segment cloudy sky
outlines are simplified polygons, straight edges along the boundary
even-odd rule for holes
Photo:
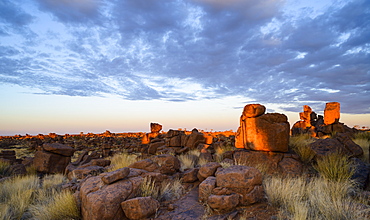
[[[322,113],[326,102],[337,101],[341,103],[342,121],[350,126],[359,125],[370,126],[370,3],[366,0],[198,0],[0,0],[0,120],[0,135],[13,134],[100,132],[149,131],[149,122],[160,122],[166,131],[171,128],[193,128],[221,130],[237,129],[242,107],[250,103],[260,103],[266,106],[268,112],[277,112],[287,114],[291,123],[298,121],[298,112],[302,111],[302,105],[309,104],[316,113]]]

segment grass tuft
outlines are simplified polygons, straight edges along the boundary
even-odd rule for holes
[[[150,177],[145,177],[143,181],[140,186],[139,195],[141,197],[145,197],[149,196],[159,201],[168,201],[178,199],[185,193],[185,190],[181,183],[182,182],[178,179],[173,180],[169,181],[164,181],[160,184],[158,183]]]
[[[370,139],[363,137],[365,135],[355,135],[355,138],[354,136],[353,141],[363,149],[363,153],[364,153],[361,159],[363,159],[364,162],[370,163],[369,154],[370,143]],[[356,133],[359,134],[363,134],[361,133]],[[370,133],[370,132],[366,132],[366,133]]]
[[[263,183],[268,200],[274,206],[279,207],[283,216],[287,216],[288,219],[327,219],[331,220],[340,219],[367,219],[365,215],[369,215],[369,206],[361,200],[351,196],[355,187],[353,181],[335,181],[323,178],[313,178],[309,181],[302,177],[297,178],[289,177],[284,178],[274,176],[276,177],[265,178]]]
[[[9,170],[10,166],[10,163],[2,160],[0,160],[0,178],[2,177],[9,176],[10,174]]]
[[[350,179],[354,173],[354,170],[352,164],[349,160],[348,156],[343,154],[339,152],[335,152],[322,157],[317,159],[317,164],[313,166],[319,173],[322,177],[329,180],[340,181],[346,181]]]
[[[116,154],[110,159],[111,161],[111,165],[108,169],[108,172],[114,171],[118,169],[126,167],[135,162],[138,161],[137,156],[133,154],[123,153],[121,154]]]
[[[181,166],[180,170],[183,172],[185,170],[190,168],[194,168],[196,165],[198,161],[198,157],[196,155],[190,154],[181,154],[183,155],[179,155],[178,158],[180,160]]]
[[[308,146],[316,140],[313,138],[308,134],[300,134],[302,135],[297,135],[290,137],[289,142],[289,144],[290,148],[294,150],[300,157],[303,162],[308,163],[314,158],[315,154],[315,152]]]

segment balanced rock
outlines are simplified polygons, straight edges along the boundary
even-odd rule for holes
[[[150,123],[151,134],[152,133],[159,133],[162,129],[162,125],[161,125],[157,123]]]
[[[245,118],[257,117],[264,114],[266,109],[265,106],[264,106],[260,104],[249,104],[245,106],[243,110],[242,116],[247,117]]]
[[[255,117],[246,117],[244,112],[240,119],[240,127],[239,127],[236,135],[235,146],[238,148],[242,148],[254,150],[259,151],[270,151],[287,152],[288,150],[290,128],[289,123],[287,118],[284,114],[274,113],[263,114]],[[248,105],[244,109],[257,109]],[[261,110],[258,112],[262,112]],[[248,115],[251,116],[252,114]]]
[[[325,125],[333,124],[334,123],[339,121],[340,117],[340,103],[336,102],[328,102],[330,103],[326,103],[326,106],[324,112],[324,121]]]

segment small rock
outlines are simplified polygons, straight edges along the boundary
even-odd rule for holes
[[[104,173],[102,177],[101,177],[103,182],[106,184],[110,184],[116,181],[123,179],[129,175],[130,171],[131,170],[127,167],[125,167],[108,173]]]
[[[160,205],[158,201],[150,197],[139,197],[128,200],[127,200],[121,203],[121,206],[126,216],[130,219],[134,220],[147,218],[156,213],[157,210],[159,209]]]

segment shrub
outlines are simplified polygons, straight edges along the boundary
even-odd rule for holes
[[[133,154],[123,153],[121,154],[115,154],[111,159],[111,165],[109,169],[108,167],[108,172],[114,171],[121,168],[126,167],[135,162],[138,161],[137,156]]]
[[[352,176],[354,172],[354,170],[352,164],[348,159],[348,156],[345,155],[339,152],[336,152],[332,153],[317,159],[317,164],[313,166],[319,173],[323,178],[336,181],[345,181],[349,180]]]
[[[160,190],[156,183],[156,181],[152,179],[153,178],[146,176],[140,185],[139,194],[140,197],[147,197],[149,196],[153,198],[158,200],[159,198],[159,190]]]

